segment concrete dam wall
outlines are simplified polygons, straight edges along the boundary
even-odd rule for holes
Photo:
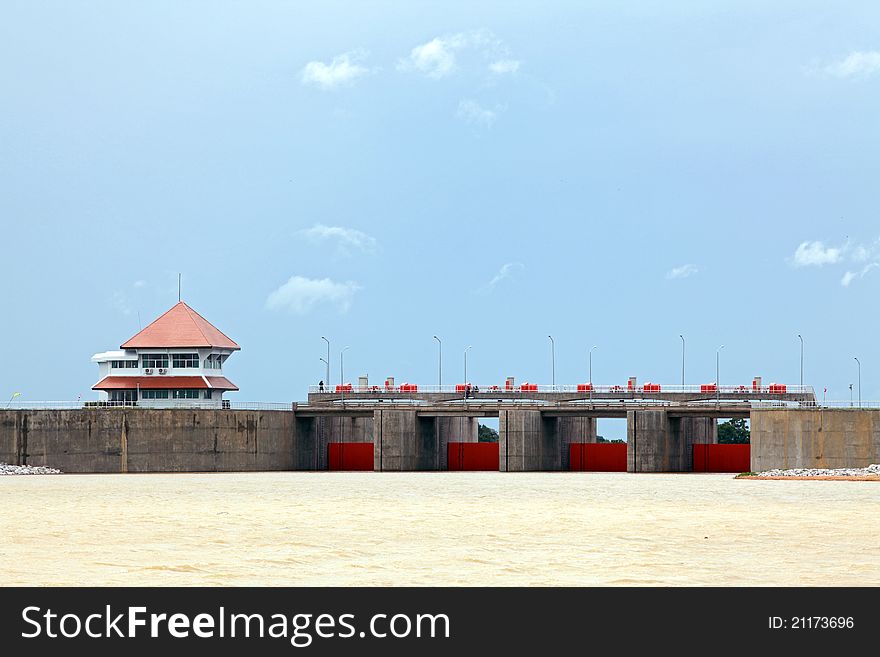
[[[751,470],[760,471],[776,468],[849,468],[863,467],[880,462],[880,410],[868,409],[779,409],[755,410],[751,412]]]
[[[448,445],[478,442],[478,419],[464,414],[434,416],[415,410],[389,408],[366,413],[355,411],[352,415],[320,411],[110,408],[93,408],[70,410],[0,410],[0,463],[56,467],[67,473],[270,471],[275,470],[330,470],[329,455],[332,446],[370,443],[375,471],[449,470]],[[880,461],[880,409],[753,409],[751,413],[751,469],[826,467],[863,467]],[[498,470],[505,471],[564,471],[573,469],[569,460],[571,445],[596,443],[596,418],[578,415],[559,417],[538,410],[514,409],[499,412]],[[717,419],[703,416],[677,416],[665,410],[628,411],[627,471],[632,472],[692,472],[694,446],[717,444]]]
[[[294,469],[297,450],[293,412],[284,411],[173,410],[118,408],[114,409],[48,410],[0,410],[0,462],[55,467],[70,473],[258,471]]]

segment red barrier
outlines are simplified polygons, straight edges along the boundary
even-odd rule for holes
[[[580,392],[588,392],[592,391],[592,385],[591,383],[587,383],[585,384],[578,384],[577,387],[577,391]]]
[[[373,443],[336,443],[330,442],[328,446],[328,470],[335,471],[374,471]]]
[[[474,443],[448,442],[448,471],[499,471],[499,448],[498,443]]]
[[[693,472],[741,473],[750,471],[750,444],[693,444]]]
[[[570,443],[570,471],[615,472],[627,472],[627,443]]]

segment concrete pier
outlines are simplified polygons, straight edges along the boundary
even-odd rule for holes
[[[627,464],[627,472],[687,472],[693,470],[692,457],[692,445],[697,444],[717,444],[717,421],[710,417],[670,417],[666,410],[637,410],[627,412],[627,439],[628,443]]]
[[[440,469],[439,448],[439,439],[436,427],[436,417],[420,417],[415,410],[383,410],[374,410],[374,471],[431,471]]]
[[[515,409],[499,411],[499,470],[504,471],[557,471],[569,469],[569,447],[571,443],[596,442],[596,419],[592,417],[571,416],[561,417],[548,416],[540,411]]]

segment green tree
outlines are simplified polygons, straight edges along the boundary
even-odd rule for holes
[[[745,419],[733,419],[718,424],[718,442],[722,444],[746,444],[750,443],[750,430]]]
[[[483,424],[479,424],[478,429],[478,442],[498,442],[499,438],[498,432],[494,429]]]

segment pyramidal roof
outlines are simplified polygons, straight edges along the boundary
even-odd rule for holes
[[[238,345],[210,323],[184,302],[180,301],[165,313],[134,336],[121,345],[120,349],[155,348],[219,348],[235,350],[241,349]]]

